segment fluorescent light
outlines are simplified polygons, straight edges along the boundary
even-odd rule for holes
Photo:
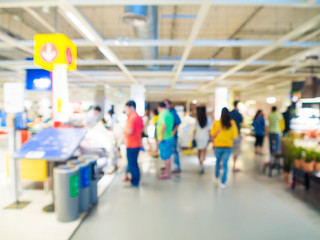
[[[274,97],[268,97],[267,99],[266,97],[266,102],[269,104],[274,104],[275,103],[277,99]]]
[[[181,80],[192,80],[190,81],[194,80],[201,81],[211,80],[215,80],[217,78],[214,76],[184,76],[179,79]]]
[[[300,99],[300,102],[305,103],[319,103],[320,101],[320,97],[316,97],[318,98],[308,98]]]
[[[97,40],[96,39],[95,37],[83,24],[72,12],[67,11],[66,14],[67,16],[77,27],[89,40],[93,42]]]
[[[107,58],[110,62],[115,63],[115,59],[112,55],[110,51],[104,47],[99,47],[100,52]]]

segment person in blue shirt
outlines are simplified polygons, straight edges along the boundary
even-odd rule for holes
[[[255,137],[256,137],[255,148],[255,152],[258,154],[262,154],[262,149],[265,133],[265,128],[266,126],[265,121],[262,110],[259,109],[256,114],[253,120],[252,126],[254,127]]]
[[[171,172],[173,173],[181,173],[180,159],[178,149],[178,131],[177,133],[178,128],[181,123],[181,120],[179,116],[174,108],[172,108],[171,104],[172,104],[170,100],[169,99],[165,99],[164,102],[166,105],[167,109],[169,109],[174,118],[174,123],[172,135],[174,136],[173,153],[172,155],[173,157],[174,162],[176,166],[176,169]]]
[[[239,111],[238,106],[239,101],[234,101],[234,108],[231,112],[231,116],[232,118],[236,123],[238,131],[238,138],[235,139],[233,145],[233,157],[234,163],[233,168],[233,172],[237,172],[240,170],[236,168],[236,163],[237,159],[241,152],[241,133],[240,135],[241,123],[243,122],[243,118]]]

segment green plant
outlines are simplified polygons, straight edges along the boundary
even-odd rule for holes
[[[283,168],[284,172],[289,172],[291,168],[296,157],[296,148],[292,141],[286,141],[284,142],[285,146],[284,157],[284,161]]]
[[[317,152],[313,150],[308,150],[306,153],[306,155],[305,162],[308,163],[312,162],[313,161],[317,158]]]
[[[306,149],[305,149],[302,147],[295,147],[295,159],[301,159],[305,157],[306,153]]]

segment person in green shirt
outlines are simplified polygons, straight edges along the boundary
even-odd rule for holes
[[[160,102],[158,106],[158,111],[159,113],[157,125],[157,137],[159,144],[160,155],[161,159],[165,161],[165,167],[163,172],[160,176],[159,178],[162,179],[170,179],[171,175],[170,170],[170,164],[171,160],[170,159],[172,154],[173,146],[173,137],[172,133],[174,124],[174,119],[172,115],[166,107],[165,103],[164,102]]]
[[[277,107],[275,106],[272,107],[272,112],[270,113],[268,117],[269,123],[269,132],[270,150],[271,154],[276,153],[280,150],[280,143],[281,125],[281,121],[283,118],[282,114],[278,112],[277,111]]]

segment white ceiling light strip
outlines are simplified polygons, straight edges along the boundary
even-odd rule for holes
[[[127,77],[130,81],[134,83],[138,83],[135,78],[134,78],[126,67],[117,57],[110,48],[106,46],[101,36],[97,32],[90,24],[80,13],[75,7],[68,2],[64,1],[61,1],[59,6],[62,11],[63,15],[71,24],[75,26],[77,30],[81,32],[86,38],[93,42],[100,51],[109,61],[117,64],[117,65]]]
[[[203,21],[204,21],[206,16],[210,9],[211,1],[212,0],[203,0],[197,15],[197,17],[194,23],[189,37],[186,45],[180,62],[178,66],[174,77],[172,81],[171,87],[171,91],[173,90],[178,79],[182,71],[186,61],[190,53],[193,46],[193,42],[194,42],[202,26]]]
[[[79,30],[83,33],[85,37],[89,39],[90,41],[95,42],[96,40],[95,36],[89,31],[86,27],[72,12],[68,11],[66,11],[66,15],[70,20],[70,21],[74,23]]]
[[[105,47],[100,47],[98,48],[103,55],[112,63],[116,63],[115,57],[113,53]]]

